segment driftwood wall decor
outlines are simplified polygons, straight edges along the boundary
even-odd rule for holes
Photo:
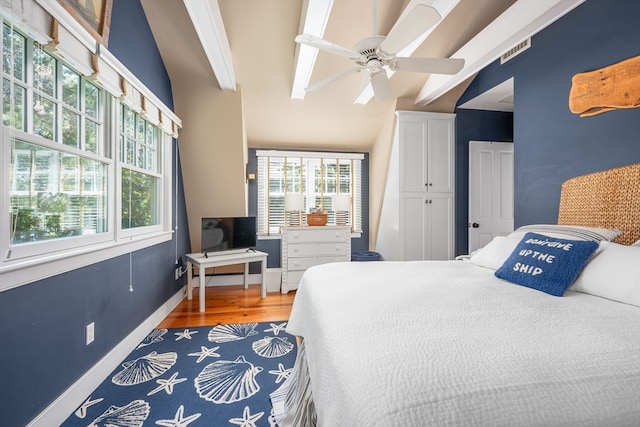
[[[572,85],[569,97],[569,107],[572,112],[582,117],[595,115],[616,109],[640,107],[640,55],[597,70],[576,74],[572,79]]]

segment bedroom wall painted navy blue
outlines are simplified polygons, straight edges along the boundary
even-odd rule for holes
[[[178,192],[178,229],[171,241],[131,253],[132,265],[128,254],[0,293],[0,340],[2,347],[0,354],[0,420],[0,424],[10,426],[25,425],[109,352],[116,345],[178,291],[185,283],[185,276],[178,281],[174,281],[174,265],[177,239],[178,256],[190,252],[187,217],[181,178],[176,184],[174,171],[174,186]],[[173,106],[170,82],[138,0],[114,0],[109,50],[168,106]],[[94,321],[96,340],[89,346],[85,346],[85,325]],[[130,265],[134,291],[129,293]],[[177,143],[174,139],[173,146],[174,155],[179,156]]]
[[[117,58],[160,99],[173,110],[173,100],[171,83],[150,28],[147,23],[143,8],[139,0],[133,1],[114,0],[108,45],[110,52],[115,53],[112,49],[117,49]],[[140,20],[144,19],[143,25]],[[137,36],[132,37],[133,33]]]
[[[617,110],[592,117],[582,118],[570,112],[568,102],[572,75],[596,69],[639,55],[640,29],[637,24],[637,18],[640,14],[640,2],[633,0],[589,0],[532,38],[532,47],[501,67],[498,60],[479,73],[458,102],[461,104],[510,77],[515,77],[514,134],[514,204],[515,226],[534,223],[556,223],[561,183],[571,177],[605,169],[640,162],[640,109]],[[467,169],[458,169],[457,176],[458,183],[467,181]],[[456,235],[468,233],[460,220]],[[467,142],[458,140],[457,155]],[[458,127],[465,126],[464,119],[458,116]],[[468,215],[458,209],[457,216]]]
[[[509,112],[503,112],[461,109],[457,109],[456,114],[456,163],[455,204],[456,208],[455,225],[455,251],[456,255],[468,253],[468,187],[469,141],[474,140],[484,141],[513,142],[513,114]]]

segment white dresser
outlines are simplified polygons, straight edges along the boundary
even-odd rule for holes
[[[312,266],[339,261],[351,261],[351,247],[350,226],[299,226],[297,227],[282,227],[281,253],[282,275],[282,285],[281,290],[283,294],[296,289],[305,270]]]

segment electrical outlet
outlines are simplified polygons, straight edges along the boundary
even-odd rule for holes
[[[93,322],[86,326],[86,345],[90,344],[94,341],[95,337],[95,323]]]
[[[175,280],[178,280],[179,279],[181,275],[180,274],[180,267],[176,267],[175,270]]]

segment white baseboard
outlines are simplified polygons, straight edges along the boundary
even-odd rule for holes
[[[59,396],[42,412],[31,421],[28,426],[41,427],[48,427],[54,425],[59,425],[69,417],[84,401],[156,326],[170,314],[186,296],[186,286],[181,289],[142,323],[70,387]]]

